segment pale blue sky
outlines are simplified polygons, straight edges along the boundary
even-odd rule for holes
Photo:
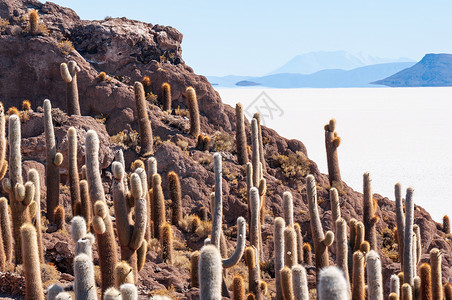
[[[345,50],[352,53],[363,52],[375,56],[395,58],[400,57],[408,57],[418,60],[426,53],[452,53],[452,0],[410,1],[391,0],[369,1],[365,0],[281,1],[222,1],[177,1],[130,0],[126,2],[117,0],[54,0],[53,2],[74,9],[82,19],[102,19],[106,16],[125,17],[155,24],[169,25],[176,28],[184,34],[182,46],[184,60],[199,74],[208,75],[263,75],[281,66],[296,55],[313,51],[322,51]]]

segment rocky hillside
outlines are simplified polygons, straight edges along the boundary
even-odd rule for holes
[[[45,162],[46,156],[42,107],[44,98],[52,101],[57,149],[66,158],[60,169],[61,176],[60,197],[67,213],[66,220],[68,227],[72,214],[69,193],[67,156],[68,152],[67,130],[71,126],[76,127],[79,140],[78,162],[80,169],[85,161],[85,136],[88,129],[94,129],[99,136],[101,146],[99,156],[107,202],[111,207],[112,163],[114,150],[123,149],[126,167],[141,157],[139,152],[137,115],[133,84],[147,75],[152,83],[147,87],[148,111],[154,137],[155,157],[158,163],[165,199],[169,199],[168,172],[175,171],[180,177],[185,215],[198,214],[202,207],[210,207],[210,195],[214,186],[212,154],[219,151],[223,157],[223,201],[224,226],[229,252],[233,252],[237,217],[247,217],[246,169],[238,164],[235,143],[236,118],[234,109],[222,103],[219,95],[203,76],[197,75],[183,61],[181,48],[182,34],[172,27],[151,24],[120,18],[92,21],[81,20],[74,11],[49,2],[4,0],[0,4],[0,17],[4,23],[0,27],[0,98],[6,109],[13,106],[20,107],[25,99],[30,100],[33,111],[21,111],[23,165],[25,170],[36,168],[41,176],[41,208],[46,216]],[[294,218],[301,226],[304,241],[312,244],[306,192],[306,175],[314,174],[317,184],[321,219],[325,230],[332,229],[328,176],[320,173],[315,163],[308,158],[308,153],[302,142],[283,138],[270,128],[262,127],[267,186],[265,221],[262,225],[263,245],[263,278],[269,284],[270,297],[274,297],[273,244],[273,222],[275,217],[282,216],[282,194],[290,190],[294,199]],[[188,257],[194,251],[200,249],[206,236],[199,236],[179,226],[173,226],[177,247],[177,262],[171,265],[161,261],[158,240],[149,252],[138,282],[140,297],[163,292],[182,299],[198,299],[199,289],[191,287]],[[395,203],[388,198],[374,194],[378,207],[377,237],[384,268],[385,290],[389,290],[389,275],[400,272],[400,268],[393,231],[396,225]],[[56,270],[47,277],[47,286],[56,281],[68,286],[73,279],[74,244],[66,231],[55,231],[51,223],[43,237],[46,262],[55,266]],[[435,223],[424,209],[415,205],[415,222],[421,229],[423,254],[437,246],[443,253],[443,281],[448,283],[452,272],[452,249],[439,224]],[[66,116],[66,85],[60,75],[60,63],[74,60],[82,70],[77,74],[82,116]],[[198,151],[195,139],[188,133],[187,104],[185,89],[189,86],[194,87],[198,98],[202,134],[210,136],[211,142],[207,151]],[[353,190],[343,182],[340,197],[343,218],[363,220],[363,195]],[[23,279],[20,272],[0,272],[0,290],[8,295],[24,293]],[[41,20],[42,34],[31,35],[27,27],[28,11],[37,9]],[[172,112],[168,113],[161,110],[162,88],[164,82],[171,83]],[[237,273],[247,274],[243,260],[238,266],[229,271],[229,277]],[[308,267],[310,286],[314,287],[314,269]],[[330,250],[330,260],[334,264],[336,257],[334,245]],[[251,146],[250,123],[246,121],[246,132]],[[98,261],[97,250],[94,246],[96,265]],[[98,75],[102,72],[106,73],[105,80]]]

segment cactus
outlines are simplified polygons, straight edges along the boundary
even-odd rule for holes
[[[398,276],[394,274],[390,276],[390,293],[395,293],[398,297],[400,294],[400,281]]]
[[[162,261],[168,263],[166,264],[172,265],[173,263],[174,258],[173,239],[173,234],[172,229],[170,224],[166,223],[161,227],[161,237],[163,250],[162,251]]]
[[[146,200],[146,208],[147,212],[146,221],[146,228],[144,238],[146,242],[146,250],[147,248],[147,244],[149,244],[152,236],[153,236],[153,224],[151,221],[151,193],[149,189],[148,183],[147,174],[144,168],[144,162],[143,167],[138,168],[134,171],[139,175],[141,181],[142,189],[144,195],[143,195]],[[134,202],[133,204],[130,197],[130,192],[127,186],[124,185],[127,197],[129,201],[129,206],[134,206]],[[124,176],[124,182],[127,182],[127,176]],[[142,270],[139,267],[138,270]]]
[[[411,285],[407,283],[405,283],[402,285],[401,294],[401,300],[412,300],[413,298],[413,293]],[[437,298],[440,299],[442,298]]]
[[[120,291],[122,298],[122,300],[137,300],[138,298],[138,292],[137,287],[133,284],[130,283],[126,283],[120,286]]]
[[[122,298],[120,293],[116,288],[110,287],[112,288],[107,289],[104,294],[103,299],[104,300],[122,300]]]
[[[9,264],[12,262],[13,252],[13,239],[11,229],[11,225],[9,213],[8,208],[8,200],[2,196],[0,199],[0,221],[2,240],[3,245],[1,246],[4,250],[5,255],[7,264]]]
[[[363,241],[360,246],[359,249],[362,252],[366,254],[367,253],[371,250],[370,243],[367,241]]]
[[[132,285],[135,281],[134,273],[132,268],[127,262],[123,261],[115,265],[115,282],[114,287],[118,288],[123,284],[128,283],[132,283]]]
[[[415,276],[414,279],[413,297],[413,299],[420,299],[420,293],[421,285],[421,281],[419,276]]]
[[[7,140],[5,134],[6,136],[6,116],[5,116],[3,104],[0,101],[0,180],[3,179],[6,174],[8,167],[8,163],[6,159]]]
[[[287,226],[291,226],[292,228],[294,227],[293,212],[293,199],[292,194],[288,191],[287,191],[283,193],[283,213],[285,222]]]
[[[172,224],[178,226],[183,217],[182,214],[182,199],[180,183],[178,175],[173,171],[172,171],[168,173],[168,182],[170,195],[170,199],[172,200],[173,209],[172,216]]]
[[[198,274],[199,281],[200,285],[200,300],[221,300],[222,274],[222,269],[221,256],[218,248],[214,245],[207,245],[202,247],[199,257]]]
[[[78,66],[76,62],[71,60],[67,63],[69,64],[63,63],[60,66],[60,70],[61,76],[66,83],[67,84],[66,89],[66,97],[67,113],[69,116],[74,115],[81,115],[79,100],[77,81],[77,73],[81,71],[80,67]]]
[[[447,282],[444,286],[444,300],[452,300],[452,284],[448,283]]]
[[[215,189],[213,206],[212,213],[212,224],[211,241],[213,245],[220,249],[220,240],[222,231],[221,226],[222,228],[222,222],[223,214],[222,210],[223,206],[222,201],[222,157],[218,152],[213,155],[214,165]],[[250,230],[250,238],[252,238],[251,229]],[[250,227],[252,224],[250,222]]]
[[[336,224],[337,220],[341,218],[341,211],[340,207],[339,198],[338,192],[336,188],[331,188],[330,191],[330,204],[332,213],[332,217],[333,231],[336,235]]]
[[[252,151],[252,183],[254,187],[258,186],[260,178],[259,173],[260,162],[259,147],[258,122],[254,117],[251,122],[251,129]]]
[[[428,263],[424,263],[420,266],[419,270],[421,282],[420,292],[422,300],[432,300],[432,289],[431,272],[431,268],[429,264]]]
[[[63,160],[62,154],[57,152],[57,148],[52,120],[51,108],[51,104],[50,100],[46,99],[43,104],[44,110],[44,129],[46,141],[46,171],[47,201],[47,219],[52,223],[56,222],[55,221],[54,211],[59,204],[59,188],[60,180],[59,167]]]
[[[91,201],[89,195],[89,189],[87,180],[81,180],[79,185],[80,185],[81,206],[81,215],[85,220],[87,224],[87,228],[90,228],[92,221],[92,206]]]
[[[296,234],[294,229],[289,225],[284,230],[284,265],[290,268],[298,263],[297,253]]]
[[[277,217],[274,222],[274,231],[273,235],[274,243],[274,264],[275,274],[276,296],[276,300],[282,300],[283,298],[281,287],[280,271],[284,266],[284,255],[285,251],[284,238],[284,234],[285,222],[283,218]]]
[[[356,251],[353,255],[353,264],[352,287],[352,300],[365,300],[364,281],[364,263],[365,261],[363,253],[360,251]]]
[[[157,160],[154,158],[156,157],[148,157],[146,161],[146,168],[148,184],[148,187],[152,187],[152,179],[153,175],[158,173],[157,170]]]
[[[376,216],[375,211],[373,196],[371,184],[371,179],[370,175],[367,171],[363,176],[363,221],[365,228],[365,238],[370,244],[372,250],[376,250],[378,245],[377,246],[376,228],[376,224],[379,218]]]
[[[352,218],[349,220],[350,236],[349,243],[351,251],[351,253],[352,255],[355,248],[355,245],[357,233],[357,226],[358,220],[354,219],[356,218]]]
[[[315,179],[313,175],[308,175],[306,179],[307,183],[307,194],[311,226],[312,236],[314,243],[314,249],[315,253],[316,269],[318,273],[323,267],[327,267],[329,262],[328,247],[334,242],[334,234],[330,231],[324,234],[321,223],[317,206],[317,193],[316,188]]]
[[[443,218],[443,220],[442,231],[446,234],[450,234],[450,221],[448,215],[445,215]]]
[[[255,113],[253,116],[254,120],[255,118],[257,122],[258,131],[259,149],[259,158],[261,165],[262,163],[261,169],[260,169],[262,173],[266,173],[266,164],[263,146],[262,130],[261,123],[261,118],[259,113]]]
[[[291,269],[289,267],[285,266],[284,268],[280,270],[281,286],[283,298],[285,300],[294,300],[293,286]]]
[[[241,165],[247,164],[248,162],[247,140],[245,130],[244,116],[243,107],[241,103],[237,103],[235,113],[236,111],[236,146],[238,162]]]
[[[197,98],[196,93],[193,87],[192,88],[191,86],[186,88],[185,95],[187,102],[189,111],[190,127],[189,133],[194,137],[198,137],[200,133],[200,117]]]
[[[339,167],[337,149],[340,144],[341,139],[337,135],[335,131],[336,123],[335,119],[331,119],[328,124],[326,124],[324,128],[325,130],[325,142],[327,157],[328,170],[329,182],[331,187],[342,187],[342,183],[340,171]]]
[[[355,230],[356,236],[355,242],[354,244],[355,246],[353,250],[355,251],[360,250],[361,243],[362,244],[365,240],[365,227],[363,223],[358,221],[356,224]]]
[[[18,115],[11,115],[9,118],[9,124],[8,128],[9,132],[9,178],[3,178],[3,188],[9,195],[9,202],[11,207],[14,242],[15,265],[22,264],[22,248],[20,228],[22,225],[31,221],[29,206],[34,196],[34,186],[30,181],[23,185],[20,141],[21,141],[20,121]]]
[[[143,156],[147,156],[153,153],[153,135],[150,120],[148,116],[147,107],[143,85],[139,82],[135,82],[134,85],[135,96],[136,106],[138,119],[140,142],[141,149],[140,151]]]
[[[303,250],[303,237],[301,232],[301,228],[299,224],[295,222],[294,227],[297,238],[297,250],[298,264],[302,264],[303,262],[304,255]]]
[[[254,187],[250,189],[250,198],[249,203],[251,214],[249,230],[250,234],[250,245],[255,247],[259,255],[256,258],[258,266],[259,265],[261,246],[261,231],[260,216],[259,212],[260,208],[260,200],[258,188]],[[255,294],[258,299],[259,296]],[[296,236],[295,239],[296,242]],[[296,252],[296,247],[295,250]]]
[[[306,275],[306,271],[304,267],[300,265],[296,265],[292,267],[292,283],[294,295],[294,300],[308,300],[309,298],[309,292],[307,279]]]
[[[39,26],[39,16],[37,10],[33,9],[29,12],[29,16],[28,25],[30,34],[34,36],[39,34],[40,33]]]
[[[65,231],[65,212],[64,208],[60,205],[59,205],[55,208],[54,213],[54,223],[56,224],[57,230],[64,231]]]
[[[395,293],[390,293],[389,296],[389,298],[387,299],[392,300],[399,300],[399,295]]]
[[[404,283],[408,283],[412,288],[414,285],[414,278],[413,255],[413,230],[414,214],[414,210],[413,193],[414,189],[410,187],[407,189],[407,193],[405,203],[406,218],[405,222],[404,233],[404,259],[403,257],[404,264],[403,268],[404,278]]]
[[[349,278],[348,257],[347,232],[347,224],[345,220],[341,218],[336,220],[336,256],[337,266],[344,272],[344,276],[347,282],[349,282]]]
[[[236,265],[240,260],[243,254],[245,248],[246,238],[246,222],[244,218],[240,216],[237,220],[237,242],[235,250],[231,257],[222,260],[222,264],[224,269],[232,267]]]
[[[417,265],[420,261],[422,253],[422,244],[421,237],[420,228],[416,223],[414,226],[413,224],[413,228],[416,244],[416,257],[414,267],[416,268]]]
[[[169,83],[166,82],[162,84],[161,88],[162,92],[163,110],[166,111],[171,111],[172,102],[171,93],[171,87]]]
[[[131,182],[131,194],[134,200],[135,214],[135,219],[133,224],[130,215],[130,209],[127,202],[127,195],[125,194],[124,179],[125,171],[124,173],[123,165],[119,162],[115,161],[112,165],[113,181],[113,187],[112,185],[114,207],[116,219],[116,226],[118,234],[121,251],[121,259],[128,262],[132,268],[134,273],[134,278],[138,280],[137,251],[144,241],[147,219],[147,204],[142,187],[142,182],[139,175],[137,173],[133,173],[130,178]]]
[[[41,204],[40,181],[40,177],[38,171],[33,168],[28,171],[27,178],[28,176],[28,181],[32,182],[35,187],[34,192],[34,201],[36,204],[36,213],[33,219],[32,217],[32,222],[35,227],[37,232],[38,250],[39,255],[40,259],[40,263],[45,263],[44,257],[44,253],[42,240],[41,217]]]
[[[59,294],[64,292],[64,288],[57,284],[52,284],[48,289],[46,299],[49,300],[55,300],[58,295]]]
[[[74,127],[70,127],[67,134],[68,142],[68,155],[69,171],[68,169],[69,177],[70,193],[71,197],[72,209],[74,210],[75,203],[81,202],[80,189],[80,182],[77,161],[78,148],[77,145],[77,132]]]
[[[342,300],[349,299],[349,294],[348,283],[345,279],[343,272],[339,268],[332,266],[324,268],[320,271],[319,276],[320,277],[318,287],[318,300]]]
[[[400,261],[402,271],[403,270],[404,260],[404,248],[405,226],[405,217],[403,209],[402,190],[401,184],[397,183],[395,186],[395,194],[396,212],[397,230],[399,259]]]
[[[372,250],[366,255],[367,269],[368,297],[369,300],[383,300],[383,287],[382,276],[381,261],[379,256],[377,252]]]
[[[76,299],[97,300],[97,294],[94,273],[94,266],[92,260],[92,258],[87,255],[83,253],[78,255],[74,259],[74,290]]]
[[[166,221],[166,217],[165,202],[163,193],[161,185],[161,176],[157,173],[152,176],[152,199],[151,206],[152,204],[151,212],[153,217],[154,227],[154,234],[155,238],[160,239],[160,228]]]
[[[190,266],[191,264],[190,273],[191,287],[199,287],[198,272],[199,252],[200,251],[196,251],[192,253],[190,257]]]
[[[258,251],[254,246],[250,246],[245,249],[245,260],[248,268],[249,274],[249,291],[255,295],[256,299],[262,299],[262,295],[261,295],[259,287],[260,277],[260,269]]]
[[[312,249],[310,244],[308,243],[304,243],[303,246],[303,261],[306,265],[310,266],[313,265],[312,260]]]
[[[436,248],[434,248],[430,250],[430,257],[431,273],[432,291],[432,295],[433,299],[443,299],[442,276],[441,263],[442,265],[442,258],[440,250]]]
[[[233,295],[232,299],[235,300],[245,300],[245,286],[243,278],[241,275],[238,275],[234,276],[232,285]]]
[[[42,285],[41,274],[38,250],[37,241],[37,236],[35,227],[32,224],[28,223],[21,226],[20,230],[22,247],[22,258],[25,277],[26,299],[29,300],[44,300],[44,294]]]

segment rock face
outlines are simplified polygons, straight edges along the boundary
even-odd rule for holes
[[[394,87],[415,87],[438,86],[452,86],[452,54],[427,54],[418,63],[411,67],[403,70],[387,78],[374,82],[374,84],[379,84]]]
[[[246,181],[244,166],[238,165],[235,148],[235,110],[222,103],[218,94],[203,76],[196,75],[182,60],[180,44],[183,35],[173,28],[124,19],[110,19],[102,21],[83,21],[71,10],[48,2],[3,0],[0,4],[0,16],[11,23],[0,35],[0,99],[7,107],[21,105],[22,100],[29,99],[35,112],[29,112],[22,122],[24,171],[32,167],[37,168],[42,177],[41,184],[45,175],[45,145],[43,133],[43,118],[39,108],[45,98],[51,99],[54,110],[53,117],[59,150],[66,157],[61,170],[63,174],[67,168],[67,129],[71,126],[77,127],[79,142],[79,168],[84,162],[84,134],[89,129],[97,130],[101,143],[99,155],[107,201],[111,205],[111,174],[109,170],[115,149],[123,149],[128,172],[132,162],[139,158],[136,116],[134,95],[131,84],[145,76],[150,76],[151,84],[148,91],[160,97],[161,84],[168,81],[172,87],[173,112],[165,112],[157,105],[149,104],[148,109],[154,136],[155,156],[161,176],[165,199],[169,199],[167,175],[171,171],[178,173],[181,182],[184,214],[198,214],[201,207],[210,208],[210,195],[214,186],[212,154],[216,151],[223,155],[223,193],[225,233],[231,251],[235,243],[234,225],[238,216],[247,216]],[[282,193],[291,190],[294,200],[294,218],[301,225],[304,241],[312,243],[305,187],[307,174],[313,174],[317,181],[320,217],[325,230],[332,229],[328,179],[308,157],[307,151],[302,142],[281,137],[273,130],[263,126],[262,131],[267,170],[266,218],[262,225],[264,263],[271,266],[273,251],[273,217],[282,216]],[[180,259],[177,266],[169,266],[162,262],[154,246],[148,254],[147,262],[141,274],[138,286],[142,297],[153,291],[174,285],[174,295],[183,299],[197,299],[199,290],[190,287],[188,257],[191,252],[200,249],[204,238],[195,238],[194,234],[173,226],[174,234],[179,242],[177,251]],[[392,232],[395,225],[395,202],[378,195],[373,195],[378,204],[377,214],[380,220],[377,224],[379,251],[383,261],[385,278],[399,270]],[[420,226],[424,253],[437,246],[444,254],[443,277],[447,282],[452,274],[449,267],[452,263],[450,242],[425,210],[415,206],[415,223]],[[62,274],[60,279],[70,279],[74,245],[68,236],[49,234],[44,235],[47,261],[53,263]],[[74,59],[81,68],[78,78],[80,105],[83,116],[67,116],[60,111],[65,109],[65,85],[60,75],[59,64]],[[201,117],[201,131],[212,138],[208,151],[199,151],[196,147],[196,140],[188,134],[189,121],[185,116],[186,101],[184,93],[186,86],[193,86],[197,92]],[[362,220],[362,194],[352,190],[344,182],[340,197],[343,218]],[[30,36],[25,30],[26,23],[22,19],[30,8],[36,8],[49,31],[49,36]],[[62,181],[61,198],[69,221],[72,213],[64,175]],[[68,38],[76,49],[65,53],[61,47],[61,41]],[[96,78],[101,70],[111,76],[100,83]],[[42,206],[45,215],[45,185],[41,185]],[[245,126],[250,146],[250,124],[246,120]],[[331,250],[331,260],[335,261],[335,246]],[[309,281],[313,287],[316,283],[310,274]],[[97,264],[97,250],[95,246],[94,260]],[[171,202],[166,200],[167,209],[171,207]],[[385,288],[389,289],[389,282],[385,280]]]

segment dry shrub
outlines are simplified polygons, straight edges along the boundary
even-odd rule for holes
[[[1,33],[6,30],[6,29],[9,25],[10,24],[9,21],[3,18],[0,18],[0,33]]]
[[[67,55],[73,51],[74,51],[73,43],[72,42],[68,40],[64,40],[64,41],[59,42],[57,46],[60,51],[63,55]]]
[[[235,149],[235,141],[233,137],[227,133],[225,132],[216,132],[212,137],[212,142],[214,151],[219,152],[227,152],[231,153],[236,150]]]
[[[303,178],[310,173],[311,162],[302,151],[298,151],[295,153],[290,153],[288,156],[284,155],[275,155],[273,158],[273,165],[278,168],[279,166],[282,170],[284,175],[287,179],[294,179]]]
[[[126,150],[130,148],[136,148],[138,145],[138,132],[134,130],[129,132],[130,131],[125,130],[115,135],[110,137],[110,141],[113,143],[117,144],[124,148]]]

